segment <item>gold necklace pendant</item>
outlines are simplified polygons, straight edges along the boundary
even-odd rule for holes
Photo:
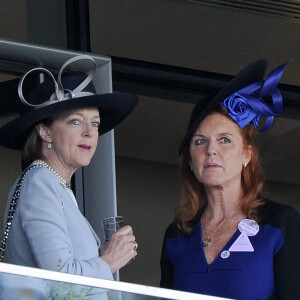
[[[203,247],[207,247],[211,245],[211,241],[209,237],[204,239],[203,238],[202,243]]]
[[[207,238],[203,239],[202,238],[202,243],[203,247],[207,247],[211,245],[212,243],[211,239],[210,239],[218,230],[225,222],[229,217],[229,215],[224,219],[210,235],[208,235],[207,228],[207,213],[205,213],[205,229]]]

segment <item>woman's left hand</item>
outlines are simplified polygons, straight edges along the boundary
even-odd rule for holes
[[[109,241],[105,243],[103,243],[99,249],[99,254],[100,258],[104,260],[109,266],[113,274],[114,273],[124,266],[137,255],[137,245],[135,242],[135,237],[132,229],[130,225],[126,225],[113,234]]]

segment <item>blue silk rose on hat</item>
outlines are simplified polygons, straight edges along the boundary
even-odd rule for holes
[[[243,128],[252,121],[256,129],[258,126],[259,122],[261,118],[261,115],[258,115],[252,108],[249,104],[247,98],[237,92],[224,100],[222,104],[222,105],[227,111],[230,117],[238,124],[240,128]]]
[[[280,79],[287,64],[293,60],[291,60],[286,63],[276,68],[269,74],[264,83],[253,83],[234,93],[224,100],[221,104],[227,111],[230,117],[238,124],[240,128],[244,128],[248,124],[252,122],[256,129],[258,128],[261,118],[265,117],[265,122],[260,131],[266,131],[272,124],[274,117],[279,115],[282,111],[283,105],[282,97],[277,87]],[[269,106],[264,100],[267,95],[273,100],[273,107]]]

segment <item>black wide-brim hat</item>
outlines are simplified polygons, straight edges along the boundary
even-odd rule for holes
[[[262,81],[265,75],[267,67],[267,62],[265,59],[261,59],[254,62],[248,65],[237,74],[215,97],[211,98],[207,98],[203,100],[196,104],[191,114],[191,115],[186,133],[180,145],[179,150],[179,156],[183,150],[190,142],[190,140],[202,121],[203,121],[208,114],[211,113],[214,108],[221,104],[221,102],[234,93],[249,85],[253,83]]]
[[[0,130],[0,145],[11,149],[22,150],[24,146],[29,133],[34,126],[43,120],[60,113],[83,108],[95,107],[99,109],[100,119],[99,135],[103,135],[114,128],[124,120],[132,111],[138,103],[138,98],[134,95],[126,93],[115,93],[97,94],[91,81],[83,90],[94,94],[53,102],[50,104],[34,108],[32,107],[24,113],[4,126]],[[32,92],[28,98],[31,104],[43,103],[45,100],[49,100],[54,91],[54,85],[52,80],[46,80],[41,84]],[[63,77],[61,81],[64,89],[72,91],[86,78],[86,74],[69,74]]]

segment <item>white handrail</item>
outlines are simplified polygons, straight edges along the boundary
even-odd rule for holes
[[[24,276],[55,281],[58,281],[66,283],[77,284],[83,286],[87,286],[94,287],[116,291],[124,292],[149,296],[167,298],[167,299],[184,300],[188,299],[191,300],[213,300],[224,299],[226,298],[212,297],[214,296],[203,295],[185,292],[167,289],[149,286],[130,283],[118,281],[107,280],[90,277],[76,275],[58,272],[35,268],[27,267],[16,265],[4,263],[0,263],[0,272],[5,273]]]

